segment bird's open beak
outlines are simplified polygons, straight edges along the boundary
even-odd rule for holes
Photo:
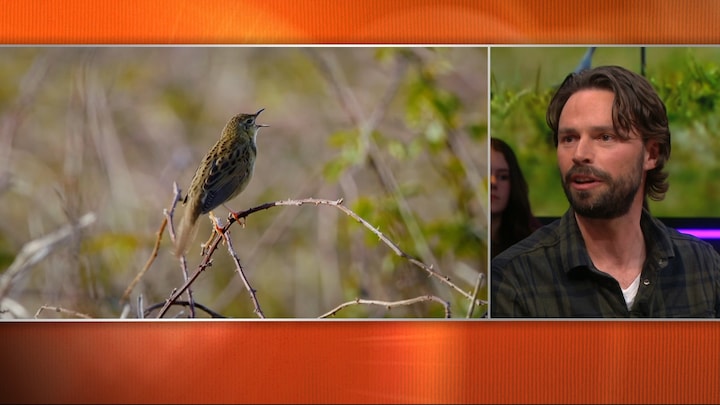
[[[262,112],[263,112],[265,108],[261,108],[255,115],[257,119],[257,117]],[[259,127],[269,127],[269,125],[263,124],[255,124]]]

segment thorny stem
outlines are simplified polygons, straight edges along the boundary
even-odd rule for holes
[[[298,206],[306,204],[325,205],[336,207],[360,223],[372,232],[395,253],[425,271],[431,276],[452,288],[468,299],[480,305],[485,303],[469,293],[463,290],[453,283],[449,277],[437,272],[433,268],[406,253],[402,249],[369,223],[348,208],[342,205],[343,199],[333,200],[310,198],[304,199],[291,199],[266,203],[240,212],[228,214],[227,221],[220,230],[220,237],[216,233],[202,260],[191,277],[178,289],[174,291],[166,301],[158,315],[159,319],[166,313],[169,308],[200,274],[204,270],[211,265],[211,257],[230,226],[238,220],[243,219],[256,212],[279,206]],[[262,316],[253,291],[249,284],[245,284],[256,305],[256,313]],[[241,269],[239,261],[235,264]],[[398,301],[402,303],[406,301]]]
[[[240,276],[244,284],[250,295],[252,301],[254,305],[254,312],[261,318],[265,318],[264,314],[261,309],[258,301],[256,295],[256,291],[251,286],[244,273],[243,268],[240,262],[239,258],[232,245],[232,242],[226,232],[223,232],[223,237],[225,241],[228,251],[234,262],[236,266],[236,270]]]
[[[445,318],[451,318],[450,304],[446,301],[436,296],[430,295],[426,295],[404,300],[390,302],[388,301],[371,300],[363,299],[357,299],[343,303],[332,310],[319,317],[322,318],[326,318],[334,315],[344,308],[353,305],[362,305],[360,304],[383,306],[390,310],[393,307],[404,305],[411,305],[419,302],[432,301],[440,303],[445,308]]]

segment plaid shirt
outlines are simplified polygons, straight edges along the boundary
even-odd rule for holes
[[[561,218],[545,226],[491,260],[490,318],[514,317],[571,318],[602,317],[695,318],[720,317],[720,255],[709,243],[670,228],[644,210],[641,219],[641,228],[644,234],[647,253],[640,278],[640,284],[632,307],[628,310],[620,285],[615,279],[595,268],[590,259],[572,209],[569,209]]]

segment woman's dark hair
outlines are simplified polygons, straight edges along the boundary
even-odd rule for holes
[[[529,192],[528,185],[522,172],[515,154],[511,147],[505,142],[497,138],[491,137],[491,148],[504,156],[508,164],[510,180],[510,193],[507,206],[502,215],[501,225],[497,237],[493,237],[491,242],[491,257],[495,256],[512,245],[528,236],[542,225],[532,212],[528,196]]]
[[[669,187],[667,172],[663,172],[664,165],[670,156],[671,146],[671,136],[669,128],[666,107],[650,83],[645,77],[619,66],[602,66],[569,74],[554,95],[548,107],[546,120],[553,133],[554,145],[558,146],[558,130],[560,115],[568,99],[576,92],[586,89],[598,89],[611,91],[615,95],[612,113],[613,125],[618,135],[627,138],[633,129],[640,135],[645,145],[650,140],[654,140],[658,143],[659,151],[656,167],[648,171],[645,186],[645,196],[657,201],[662,200]]]

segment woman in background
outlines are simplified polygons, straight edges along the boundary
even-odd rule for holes
[[[491,258],[495,256],[512,245],[528,236],[543,224],[533,215],[528,196],[528,185],[524,177],[512,148],[505,142],[497,138],[491,137],[491,171],[490,175],[491,195]]]

